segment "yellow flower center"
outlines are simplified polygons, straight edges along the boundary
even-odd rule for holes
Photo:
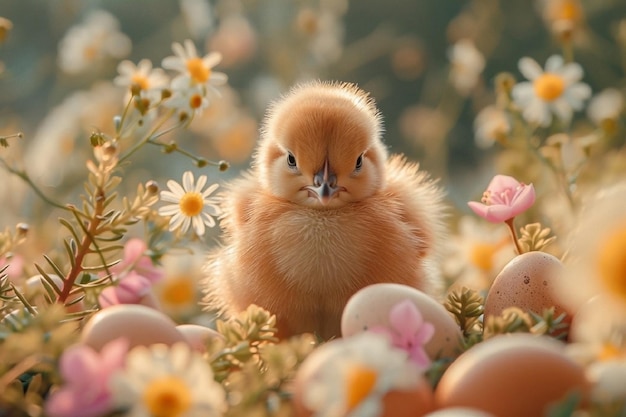
[[[201,107],[202,103],[202,96],[199,94],[195,94],[191,96],[189,100],[189,105],[191,109],[197,109]]]
[[[186,276],[167,278],[163,283],[161,298],[164,304],[171,306],[183,306],[195,303],[196,297],[196,290],[193,278]]]
[[[554,20],[566,20],[570,21],[577,22],[581,20],[583,15],[583,11],[580,5],[577,1],[571,0],[564,0],[559,3],[556,8],[552,14]]]
[[[601,350],[598,355],[598,359],[601,361],[608,361],[622,357],[624,353],[620,347],[613,343],[608,342],[602,345]]]
[[[492,270],[494,266],[494,257],[496,252],[506,245],[508,239],[505,238],[495,243],[477,242],[472,246],[469,254],[470,262],[476,267],[484,272],[488,272]]]
[[[615,231],[613,231],[599,248],[597,259],[600,277],[609,290],[626,299],[626,227],[623,226]]]
[[[188,71],[192,79],[197,83],[202,83],[206,82],[209,78],[211,74],[211,69],[205,66],[201,58],[195,57],[187,60],[186,65]]]
[[[199,215],[202,211],[204,204],[203,199],[201,194],[197,192],[186,192],[181,198],[179,202],[179,206],[182,214],[188,217],[193,217]]]
[[[561,76],[551,73],[544,73],[535,79],[533,83],[534,91],[537,96],[545,101],[553,101],[561,96],[565,89],[565,82]]]
[[[347,394],[346,398],[348,410],[351,410],[359,404],[364,399],[369,395],[374,387],[377,380],[377,375],[376,371],[361,365],[354,365],[349,368],[346,377]]]
[[[156,417],[177,417],[182,415],[191,407],[192,401],[191,393],[188,385],[178,377],[172,376],[166,376],[154,380],[147,384],[142,398],[145,405],[151,416]]]
[[[134,74],[131,79],[131,88],[137,89],[140,90],[147,90],[149,87],[149,83],[148,78],[140,74]]]

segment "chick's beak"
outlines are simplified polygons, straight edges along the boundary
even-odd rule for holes
[[[304,189],[308,190],[310,196],[318,198],[321,203],[325,205],[340,191],[345,190],[345,188],[337,186],[337,176],[330,170],[328,160],[326,160],[322,169],[315,174],[313,178],[313,185],[304,186]]]

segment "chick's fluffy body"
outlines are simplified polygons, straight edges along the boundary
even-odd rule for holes
[[[389,157],[381,140],[381,119],[372,99],[354,85],[317,82],[296,87],[269,109],[251,170],[232,183],[222,195],[222,245],[210,254],[206,267],[206,289],[208,306],[230,314],[245,310],[249,304],[256,304],[277,315],[280,337],[311,331],[325,338],[339,336],[342,311],[349,297],[361,288],[374,283],[389,282],[404,284],[432,293],[437,289],[437,274],[433,266],[438,244],[444,234],[443,193],[426,174],[400,156]],[[325,168],[335,176],[340,191],[324,203],[306,187],[314,183],[314,175]]]

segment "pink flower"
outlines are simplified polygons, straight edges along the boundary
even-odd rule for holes
[[[482,203],[474,202],[469,202],[468,205],[476,214],[491,222],[496,223],[504,222],[513,218],[519,214],[525,211],[532,206],[535,200],[535,191],[532,184],[526,185],[519,182],[513,177],[502,175],[496,175],[490,183],[487,189],[483,194]]]
[[[409,300],[405,300],[395,305],[390,311],[389,316],[390,328],[383,326],[375,326],[369,329],[378,333],[383,333],[389,335],[393,346],[407,351],[409,355],[409,359],[422,369],[427,369],[430,365],[431,361],[424,349],[424,345],[431,339],[435,331],[434,325],[424,321],[420,312],[414,304]]]
[[[61,388],[51,393],[45,404],[46,415],[53,417],[94,417],[108,414],[113,408],[109,387],[109,380],[114,371],[123,368],[129,345],[127,339],[121,338],[112,341],[105,345],[100,352],[94,351],[91,347],[79,344],[70,347],[61,355],[59,367],[61,375],[65,383]]]
[[[140,304],[143,298],[151,292],[152,286],[152,282],[143,276],[131,271],[115,284],[104,289],[98,297],[99,305],[103,308],[118,304]]]
[[[123,275],[129,271],[133,270],[148,279],[153,283],[159,281],[164,275],[162,270],[154,265],[151,259],[145,255],[147,248],[146,244],[142,239],[134,238],[127,241],[124,248],[124,255],[122,261],[113,267],[112,271],[119,275]]]

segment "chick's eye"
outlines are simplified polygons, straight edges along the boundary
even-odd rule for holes
[[[287,163],[289,168],[296,168],[297,164],[296,165],[296,160],[293,154],[292,153],[288,153],[287,159]]]
[[[357,158],[355,167],[355,171],[360,171],[361,167],[362,169],[363,159],[363,154],[362,154]]]

